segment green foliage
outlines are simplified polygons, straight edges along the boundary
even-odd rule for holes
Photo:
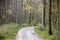
[[[46,31],[42,31],[38,29],[40,28],[35,27],[37,28],[34,29],[37,34],[38,32],[38,35],[46,40],[55,40],[55,36],[53,35],[49,36],[47,29]]]
[[[33,21],[32,20],[30,25],[35,25],[35,22]]]
[[[5,25],[8,25],[8,29],[7,27],[6,31],[2,31],[3,34],[0,35],[4,35],[0,37],[5,37],[0,39],[3,40],[3,39],[6,40],[14,40],[14,36],[15,38],[17,31],[21,28],[18,24],[12,23],[10,23]],[[4,32],[5,32],[5,33],[4,34]]]
[[[30,25],[28,23],[24,23],[20,25],[23,27],[26,27]]]
[[[46,30],[45,29],[45,25],[44,27],[43,25],[39,23],[40,24],[36,24],[39,26],[35,27],[42,31]]]
[[[29,5],[28,4],[25,8],[29,14],[33,9],[33,7]]]
[[[10,15],[12,14],[12,10],[6,10],[6,13]]]

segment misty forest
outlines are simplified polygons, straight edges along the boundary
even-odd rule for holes
[[[60,15],[60,0],[0,0],[0,40],[60,40],[60,17],[59,19]]]

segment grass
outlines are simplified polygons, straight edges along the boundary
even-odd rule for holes
[[[14,39],[16,35],[16,34],[21,27],[22,26],[17,25],[19,24],[12,23],[10,23],[5,25],[8,25],[8,27],[6,31],[1,31],[3,32],[2,35],[4,35],[0,37],[0,40],[14,40]],[[5,33],[4,34],[4,32],[5,32]]]
[[[55,40],[55,36],[53,35],[49,36],[48,31],[41,31],[37,28],[34,29],[37,34],[38,32],[38,35],[46,40]]]

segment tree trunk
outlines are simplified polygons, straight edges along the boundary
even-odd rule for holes
[[[43,24],[45,27],[45,0],[44,1],[44,8],[43,12],[44,10],[43,17]]]
[[[52,35],[52,31],[51,20],[51,0],[50,0],[49,9],[49,35]]]

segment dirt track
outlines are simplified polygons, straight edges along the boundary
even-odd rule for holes
[[[16,39],[14,40],[44,40],[41,38],[35,33],[34,28],[35,27],[25,27],[27,28],[23,28],[19,30],[17,36],[16,34]]]

